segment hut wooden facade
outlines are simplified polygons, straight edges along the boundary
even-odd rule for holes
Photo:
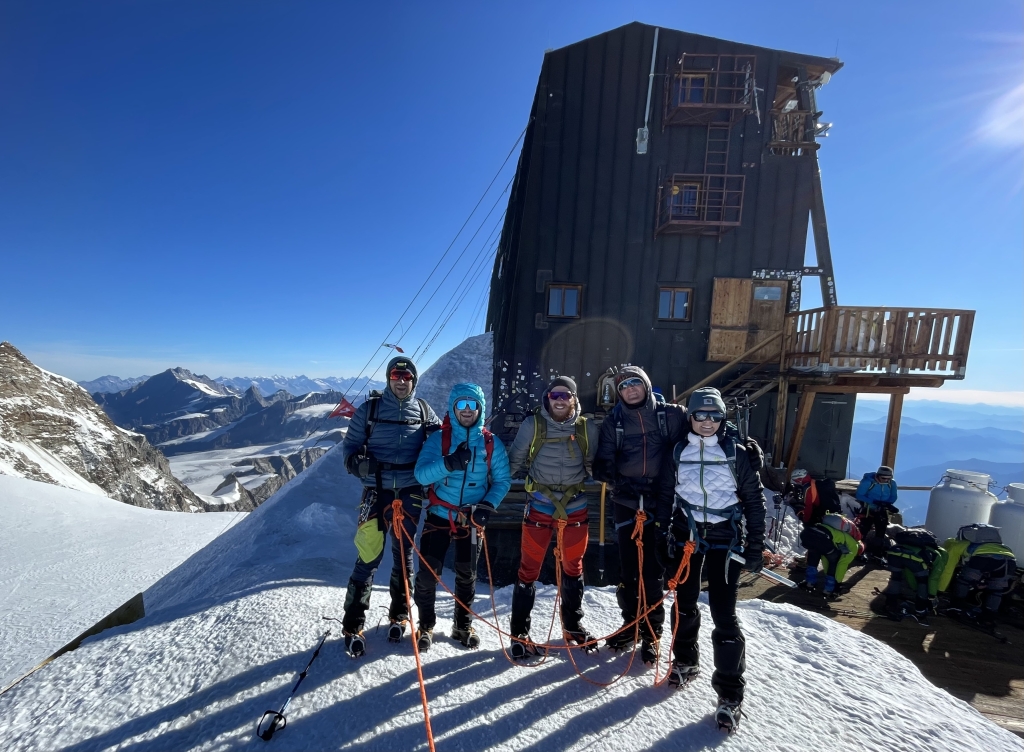
[[[939,386],[945,378],[963,378],[973,312],[838,306],[816,150],[827,129],[814,95],[843,65],[837,60],[758,47],[634,23],[545,54],[492,276],[487,329],[494,332],[495,431],[509,439],[554,374],[575,377],[585,411],[600,417],[616,400],[607,374],[623,363],[642,365],[668,400],[681,399],[704,382],[723,388],[744,428],[766,444],[778,464],[799,465],[829,477],[844,478],[856,392],[890,392],[898,431],[900,399],[910,385]],[[800,312],[800,289],[805,277],[819,280],[825,308]],[[808,232],[813,234],[817,262],[805,267]]]

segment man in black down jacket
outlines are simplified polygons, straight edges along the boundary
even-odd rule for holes
[[[616,374],[616,386],[620,400],[602,424],[594,467],[594,478],[609,484],[620,559],[621,580],[616,593],[624,625],[634,621],[639,611],[662,599],[664,565],[659,544],[671,515],[672,494],[670,473],[662,473],[662,465],[671,462],[672,447],[686,436],[686,413],[679,405],[657,405],[648,375],[640,367],[626,366]],[[656,641],[660,637],[664,620],[664,608],[660,604],[639,626],[642,661],[652,665],[657,659]],[[613,650],[627,650],[635,646],[636,630],[630,626],[607,640],[606,645]],[[633,536],[637,512],[642,509],[646,516],[642,538],[644,554],[643,571],[639,569],[638,548]],[[639,603],[639,585],[642,577],[645,596],[644,603]]]

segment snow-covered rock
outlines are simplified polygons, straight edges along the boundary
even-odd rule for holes
[[[19,478],[0,475],[0,582],[5,583],[0,593],[0,687],[5,685],[55,652],[139,592],[142,592],[245,515],[238,513],[192,515],[138,508],[101,496]]]
[[[387,613],[387,563],[371,600],[368,656],[355,661],[344,653],[337,624],[321,617],[340,617],[346,583],[355,558],[358,482],[344,471],[341,452],[334,449],[281,491],[146,592],[147,616],[136,623],[102,633],[38,671],[0,697],[5,749],[267,750],[271,747],[292,750],[424,750],[426,745],[417,674],[409,640],[392,646],[372,626]],[[712,718],[710,621],[706,603],[699,605],[706,622],[699,637],[706,670],[685,692],[654,686],[656,674],[624,655],[575,656],[576,665],[590,680],[607,682],[624,675],[607,689],[581,680],[562,650],[536,668],[514,666],[501,655],[498,634],[478,620],[482,648],[470,652],[443,636],[451,625],[452,600],[442,592],[438,600],[437,642],[422,660],[434,736],[439,750],[819,750],[1024,750],[1022,741],[926,680],[910,661],[872,637],[791,605],[748,600],[737,607],[746,636],[747,688],[743,726],[731,737],[716,730]],[[254,735],[256,723],[267,708],[279,709],[326,629],[334,630],[288,711],[288,724],[268,745]],[[607,634],[621,623],[613,588],[590,588],[585,596],[586,624],[597,634]],[[540,587],[534,613],[537,637],[543,637],[554,605],[553,587]],[[495,593],[499,623],[507,629],[511,588]],[[475,607],[488,621],[492,618],[486,585],[481,585]],[[669,649],[663,644],[661,676]]]
[[[73,381],[38,368],[10,343],[0,344],[0,474],[36,480],[90,493],[108,496],[119,501],[146,508],[183,511],[201,511],[206,507],[191,491],[172,476],[166,460],[143,436],[118,428],[96,404],[88,393]]]
[[[86,389],[90,394],[101,393],[114,393],[123,391],[129,389],[133,386],[146,380],[151,377],[147,376],[122,378],[111,375],[106,375],[93,380],[79,381],[79,385]]]
[[[371,381],[364,387],[365,379],[359,379],[357,385],[355,377],[331,377],[311,378],[303,375],[288,377],[275,375],[268,377],[219,377],[214,380],[219,383],[231,387],[241,393],[254,386],[265,396],[269,396],[282,389],[293,395],[303,395],[312,392],[326,392],[333,391],[343,393],[349,392],[349,401],[355,400],[353,385],[358,386],[362,395],[372,389],[382,389],[387,385],[381,381]]]
[[[470,337],[438,358],[436,362],[421,374],[416,391],[417,397],[427,400],[439,417],[443,417],[448,407],[447,402],[451,388],[458,383],[476,383],[483,388],[487,402],[487,415],[492,416],[495,407],[492,400],[493,346],[493,333],[488,332]]]

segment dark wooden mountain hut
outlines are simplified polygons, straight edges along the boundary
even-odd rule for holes
[[[666,398],[683,400],[695,387],[708,383],[722,388],[742,425],[773,453],[773,463],[834,478],[845,478],[855,395],[860,391],[892,394],[889,435],[882,458],[893,464],[903,394],[913,385],[932,386],[963,376],[974,312],[838,306],[816,151],[829,127],[817,107],[815,93],[843,66],[839,60],[769,49],[634,23],[545,54],[493,273],[487,324],[494,337],[495,430],[509,440],[553,374],[572,375],[579,384],[584,409],[600,418],[617,398],[607,375],[622,363],[642,365]],[[805,276],[819,279],[824,308],[800,311],[800,290]],[[804,266],[809,231],[818,255],[814,266]]]

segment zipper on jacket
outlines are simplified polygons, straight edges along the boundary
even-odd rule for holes
[[[637,414],[641,425],[642,447],[642,456],[643,460],[642,465],[642,477],[646,478],[646,463],[647,445],[645,428],[641,412],[638,409]]]
[[[708,494],[704,484],[704,469],[705,465],[704,460],[704,444],[703,437],[699,439],[700,445],[699,453],[700,467],[700,471],[699,480],[701,489],[704,499],[703,507],[704,519],[704,524],[707,525],[708,498]]]

